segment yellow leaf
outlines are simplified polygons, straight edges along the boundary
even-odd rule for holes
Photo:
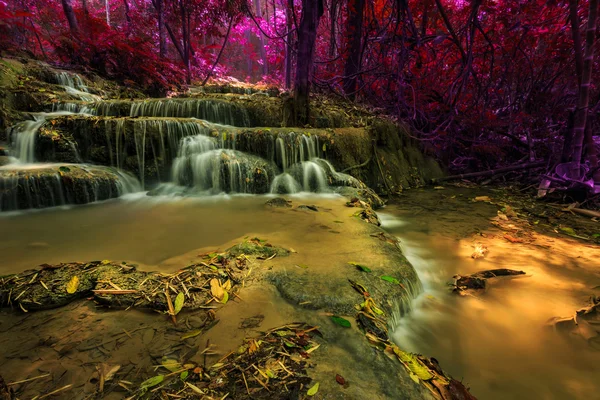
[[[222,299],[224,295],[224,291],[218,279],[217,278],[213,278],[210,282],[212,296],[213,296],[219,300],[221,300]]]
[[[73,276],[69,282],[68,282],[66,287],[67,293],[72,294],[73,294],[77,291],[79,284],[79,279],[77,276]]]
[[[183,307],[185,298],[183,292],[179,292],[175,300],[174,309],[174,314],[176,315],[180,312]]]
[[[178,361],[173,359],[163,358],[161,365],[167,369],[172,372],[175,372],[181,369],[181,365]]]
[[[109,260],[102,260],[101,263],[102,265],[106,265],[111,263],[111,261]]]
[[[313,396],[318,392],[319,386],[319,382],[318,382],[308,390],[307,393],[308,396]]]
[[[223,289],[227,291],[229,291],[231,288],[232,284],[230,280],[228,279],[222,286]]]

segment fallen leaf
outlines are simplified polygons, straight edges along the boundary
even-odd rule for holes
[[[491,202],[491,198],[488,196],[476,196],[473,201],[478,202]]]
[[[202,330],[194,330],[196,331],[192,331],[186,334],[181,337],[181,340],[183,340],[187,339],[192,338],[201,334],[202,332]]]
[[[66,289],[67,293],[72,294],[73,294],[77,291],[79,284],[79,279],[75,274],[75,277],[74,275],[68,283],[67,282]]]
[[[163,358],[162,362],[161,360],[161,365],[171,372],[175,372],[181,369],[181,365],[177,360],[173,359]]]
[[[143,392],[144,391],[150,388],[158,385],[164,381],[164,375],[158,375],[156,376],[151,378],[141,383],[140,388]]]
[[[351,327],[351,323],[347,320],[341,317],[337,316],[330,316],[331,320],[338,325],[346,328],[350,328]]]
[[[364,265],[359,264],[355,262],[348,262],[348,264],[355,266],[357,269],[363,272],[371,272],[371,269]]]
[[[211,289],[211,293],[213,296],[219,300],[223,299],[224,293],[225,293],[221,285],[219,280],[217,278],[213,278],[210,282]]]
[[[510,242],[513,243],[522,243],[523,241],[522,239],[516,238],[508,234],[504,234],[504,238]]]
[[[335,378],[337,383],[341,385],[345,385],[346,381],[345,380],[341,375],[338,374],[337,373]]]
[[[380,279],[381,279],[388,282],[396,284],[400,284],[400,282],[399,280],[395,278],[390,276],[384,276],[386,275],[380,277]]]
[[[318,392],[319,386],[319,382],[317,382],[307,391],[307,395],[309,396],[313,396]]]
[[[183,292],[179,292],[175,300],[174,309],[174,314],[176,315],[182,310],[184,303],[185,298]]]

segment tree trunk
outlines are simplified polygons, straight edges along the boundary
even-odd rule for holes
[[[262,33],[259,30],[259,39],[260,53],[263,65],[262,66],[262,75],[265,76],[268,74],[268,63],[265,46],[265,39]],[[257,18],[262,19],[262,12],[260,4],[260,0],[254,0],[255,7],[255,11]]]
[[[159,54],[162,59],[166,56],[166,45],[165,28],[164,15],[163,0],[156,0],[154,3],[157,13],[158,26],[159,48]]]
[[[78,36],[79,28],[75,14],[71,4],[71,0],[61,0],[63,8],[63,10],[68,22],[70,30],[73,36]]]
[[[344,93],[354,101],[357,88],[357,76],[361,67],[361,49],[362,33],[363,15],[365,0],[348,0],[348,13],[346,33],[349,50],[345,65],[343,84]]]
[[[598,8],[598,0],[590,0],[590,6],[588,22],[586,34],[586,44],[583,67],[581,84],[579,90],[578,101],[574,119],[574,125],[572,134],[573,142],[573,148],[572,157],[573,167],[571,170],[571,178],[575,179],[579,178],[579,166],[582,160],[582,153],[589,103],[589,90],[593,64],[597,14]]]
[[[579,27],[580,21],[578,15],[578,0],[570,0],[569,5],[571,25],[571,29],[574,48],[575,56],[576,73],[579,85],[581,84],[583,67],[583,62],[582,47]]]
[[[285,88],[288,89],[291,87],[291,82],[292,60],[293,55],[292,46],[292,24],[293,20],[292,13],[294,12],[293,7],[293,0],[288,0],[288,4],[286,6],[286,25],[287,29],[286,42],[286,48],[285,71]]]
[[[110,25],[110,13],[109,0],[105,0],[106,18],[106,22],[109,27]]]
[[[330,8],[330,33],[329,54],[330,58],[335,57],[336,53],[336,29],[338,6],[338,0],[332,0]]]
[[[586,124],[585,137],[585,155],[589,163],[590,169],[595,171],[592,176],[595,183],[600,184],[600,170],[598,170],[599,163],[598,156],[598,152],[594,140],[593,136],[594,124],[596,120],[596,109],[594,112],[588,115],[588,119]]]
[[[313,66],[314,50],[318,26],[320,18],[323,14],[323,0],[302,0],[302,15],[300,24],[298,30],[298,47],[296,67],[296,72],[294,84],[294,94],[295,120],[296,124],[302,126],[307,124],[309,120],[309,107],[310,77]]]

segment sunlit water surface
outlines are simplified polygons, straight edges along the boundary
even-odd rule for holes
[[[448,372],[471,387],[472,393],[480,399],[600,399],[600,347],[593,348],[579,336],[562,337],[545,324],[551,317],[571,315],[582,306],[600,283],[599,251],[570,240],[567,244],[562,240],[538,235],[535,243],[541,246],[509,243],[501,237],[474,239],[474,235],[466,235],[464,230],[474,232],[478,225],[482,226],[482,215],[452,211],[435,215],[428,212],[416,213],[401,206],[390,206],[381,215],[385,228],[401,240],[403,250],[422,280],[424,291],[415,302],[413,312],[402,320],[402,324],[393,334],[394,340],[404,349],[436,358]],[[461,297],[450,292],[448,283],[456,273],[466,274],[494,268],[507,268],[527,271],[529,276],[492,282],[486,293],[477,297]],[[470,256],[477,241],[487,245],[490,251],[484,259],[473,260]]]
[[[0,214],[0,229],[2,236],[0,243],[0,274],[16,273],[33,268],[43,263],[55,263],[71,261],[109,260],[132,261],[146,268],[171,270],[175,268],[171,259],[201,247],[217,247],[249,234],[259,235],[268,233],[292,231],[297,224],[296,213],[274,213],[264,203],[273,196],[227,195],[200,197],[188,197],[146,196],[144,192],[96,204]],[[341,203],[341,196],[322,194],[318,195],[306,193],[289,196],[297,204],[315,204],[324,206]]]

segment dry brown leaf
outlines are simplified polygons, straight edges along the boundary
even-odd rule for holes
[[[224,296],[224,290],[220,282],[217,278],[213,278],[210,282],[212,296],[213,296],[219,300],[221,300]]]

